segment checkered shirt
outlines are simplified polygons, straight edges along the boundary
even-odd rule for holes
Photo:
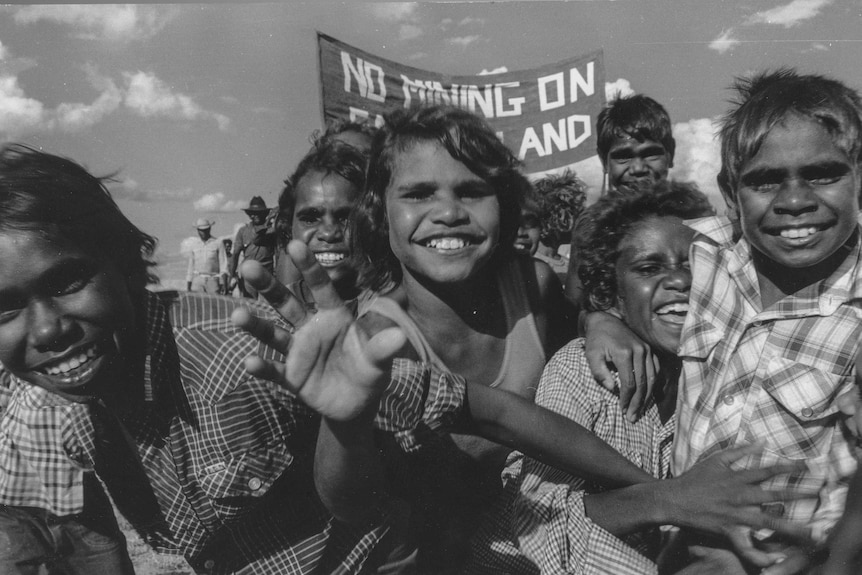
[[[639,575],[657,573],[656,567],[652,560],[658,553],[659,534],[657,529],[618,538],[592,522],[586,515],[583,500],[585,494],[599,490],[598,486],[515,452],[511,457],[503,474],[507,492],[492,511],[473,543],[470,573],[553,574],[576,574]],[[618,397],[597,384],[591,375],[585,356],[583,339],[575,339],[556,353],[544,370],[536,397],[536,403],[581,424],[650,474],[663,478],[668,477],[675,421],[673,417],[662,424],[655,403],[650,402],[643,417],[637,423],[630,423],[619,408]]]
[[[823,284],[807,287],[763,310],[749,243],[738,234],[727,218],[707,218],[691,223],[697,234],[691,249],[690,260],[693,272],[690,307],[684,326],[680,353],[684,364],[679,396],[677,441],[674,450],[673,468],[676,475],[718,450],[760,441],[767,443],[762,453],[747,457],[739,464],[750,469],[789,460],[805,460],[808,468],[764,482],[763,487],[813,493],[819,497],[787,503],[783,513],[787,518],[811,524],[813,536],[820,540],[835,523],[843,510],[847,484],[856,466],[848,441],[841,430],[836,398],[854,386],[853,364],[862,328],[862,267],[858,242],[839,267]]]

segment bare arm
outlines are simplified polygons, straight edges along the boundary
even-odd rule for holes
[[[624,486],[656,480],[635,465],[578,423],[511,393],[468,382],[467,387],[468,405],[475,432],[482,437],[515,448],[540,461],[607,486]]]

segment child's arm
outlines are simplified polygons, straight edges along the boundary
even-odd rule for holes
[[[656,480],[628,460],[589,431],[577,423],[509,392],[467,382],[467,401],[473,432],[485,438],[516,449],[542,462],[609,487],[624,486]]]
[[[608,389],[613,390],[615,383],[613,375],[608,367],[610,363],[615,366],[620,380],[620,405],[630,421],[636,421],[642,414],[646,401],[651,396],[657,370],[657,359],[652,354],[650,347],[634,334],[622,320],[606,312],[594,312],[586,315],[586,358],[594,377]]]

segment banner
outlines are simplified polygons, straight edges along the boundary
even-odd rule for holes
[[[335,119],[367,119],[378,125],[382,124],[382,115],[395,108],[406,108],[430,104],[448,104],[469,110],[485,118],[503,141],[525,163],[526,172],[537,172],[562,167],[594,155],[596,150],[595,119],[605,102],[605,76],[602,50],[534,69],[493,75],[451,76],[407,66],[376,56],[318,32],[321,85],[324,121]]]

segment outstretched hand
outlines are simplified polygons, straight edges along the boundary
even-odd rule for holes
[[[363,414],[374,413],[380,396],[388,383],[388,373],[392,358],[405,343],[405,337],[399,328],[387,328],[371,336],[364,331],[337,293],[326,272],[317,262],[304,243],[294,240],[288,246],[288,252],[314,298],[316,313],[298,299],[257,262],[243,262],[242,272],[245,280],[258,290],[270,304],[293,329],[288,331],[267,320],[253,316],[247,308],[238,308],[232,315],[233,323],[287,356],[283,364],[256,356],[247,357],[245,367],[252,375],[278,383],[293,392],[308,406],[329,419],[340,421],[352,420]]]
[[[669,522],[684,527],[726,536],[733,541],[737,538],[737,526],[744,526],[756,529],[770,529],[797,542],[810,542],[810,534],[807,527],[770,514],[761,508],[762,504],[817,496],[815,492],[810,494],[781,490],[767,490],[760,487],[760,483],[780,474],[797,470],[802,463],[785,463],[757,469],[734,470],[733,464],[745,457],[758,452],[762,447],[756,444],[724,450],[700,462],[687,472],[667,482],[667,496],[661,503],[668,511]]]

